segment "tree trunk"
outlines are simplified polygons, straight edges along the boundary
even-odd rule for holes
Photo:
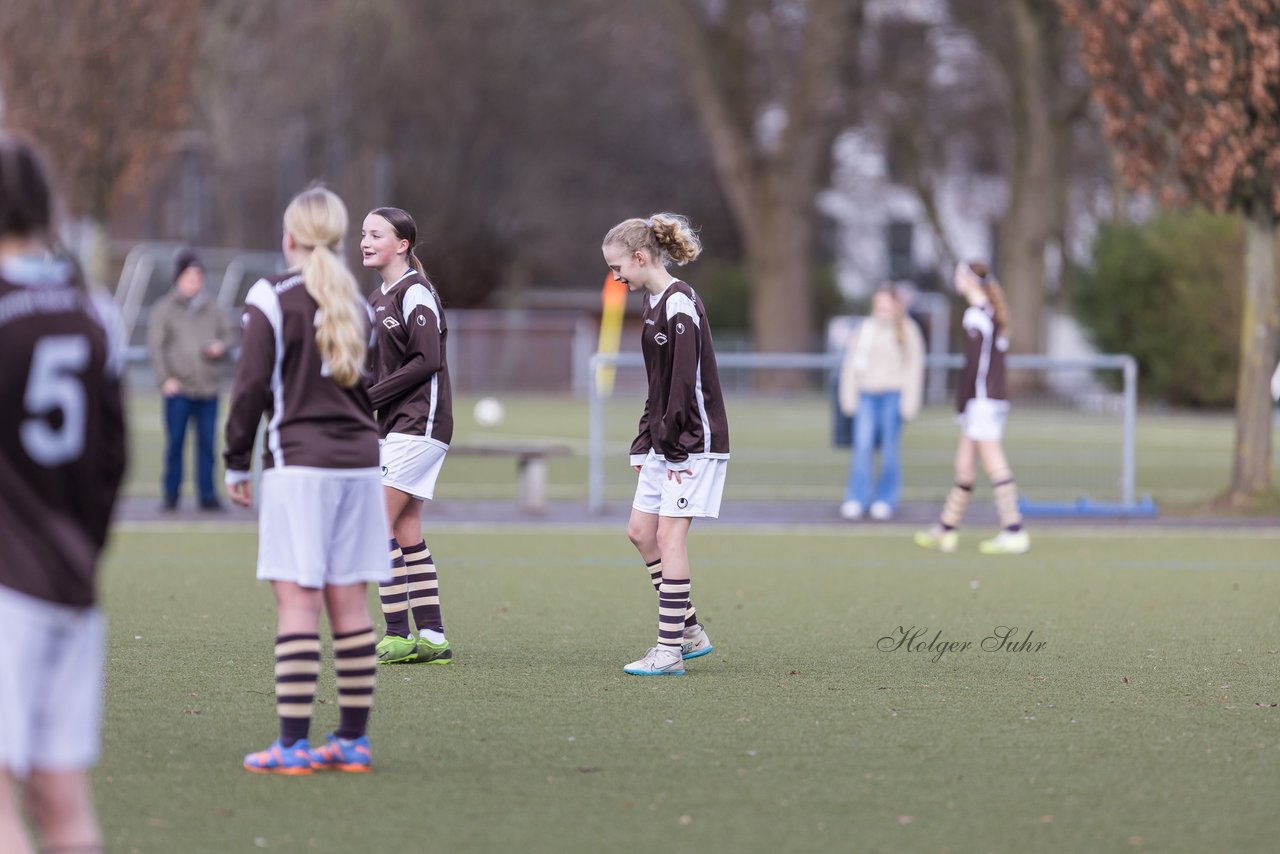
[[[790,209],[792,205],[778,204],[750,222],[740,222],[746,237],[744,244],[751,296],[750,313],[755,349],[760,352],[810,352],[813,348],[813,306],[810,259],[812,230],[810,225],[811,211]],[[765,380],[767,386],[776,385]]]
[[[1055,181],[1063,181],[1059,134],[1054,133],[1052,107],[1048,96],[1052,82],[1047,79],[1045,30],[1037,11],[1021,0],[1006,3],[1013,25],[1017,71],[1009,82],[1014,151],[1009,176],[1009,205],[1000,227],[996,273],[1009,297],[1011,315],[1009,337],[1013,353],[1039,353],[1044,349],[1045,249],[1053,234]]]
[[[1236,403],[1236,427],[1232,477],[1227,498],[1232,506],[1245,506],[1255,498],[1272,490],[1272,412],[1269,382],[1274,367],[1280,339],[1280,306],[1277,301],[1276,217],[1265,203],[1256,204],[1246,219],[1245,230],[1246,275],[1242,317],[1240,364]]]

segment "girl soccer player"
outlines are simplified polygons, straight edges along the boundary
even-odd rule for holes
[[[645,562],[660,600],[658,642],[640,659],[624,667],[624,673],[651,676],[685,674],[683,661],[711,653],[712,647],[691,602],[687,536],[693,517],[718,517],[729,455],[728,429],[710,330],[704,307],[691,286],[668,273],[667,263],[682,265],[697,258],[702,246],[685,218],[664,212],[645,219],[631,218],[613,227],[604,238],[601,251],[616,280],[624,282],[631,291],[645,291],[641,345],[647,373],[648,393],[637,436],[631,447],[631,464],[639,476],[627,534]]]
[[[335,194],[317,186],[293,198],[284,214],[283,251],[290,270],[258,281],[247,293],[240,358],[231,397],[225,444],[226,482],[230,499],[242,506],[251,505],[250,460],[257,428],[265,412],[268,416],[261,488],[257,578],[271,580],[278,607],[275,674],[280,736],[268,749],[245,756],[244,767],[251,772],[300,775],[316,770],[371,771],[372,761],[366,730],[376,681],[375,637],[366,601],[366,582],[384,582],[391,574],[383,540],[386,523],[379,476],[377,429],[361,375],[371,341],[371,316],[351,272],[341,260],[341,241],[348,227],[347,209]],[[308,735],[321,654],[318,624],[322,608],[327,611],[333,637],[340,723],[322,747],[310,749]]]
[[[361,249],[364,266],[378,271],[383,282],[368,299],[374,311],[378,346],[369,392],[380,429],[382,480],[389,523],[393,579],[379,588],[387,633],[376,646],[379,663],[449,664],[453,652],[444,634],[436,568],[422,533],[421,515],[424,501],[431,498],[452,437],[453,427],[451,388],[446,356],[447,326],[440,298],[413,251],[417,238],[416,224],[406,211],[383,206],[368,213],[361,228]],[[410,628],[409,611],[419,634],[415,641]]]
[[[110,299],[95,300],[84,290],[72,265],[52,256],[53,199],[46,174],[30,145],[0,133],[0,482],[0,772],[0,852],[32,852],[18,803],[21,790],[42,851],[100,852],[102,844],[87,771],[99,754],[106,625],[96,603],[97,562],[125,466],[125,432],[120,384],[121,342]]]
[[[965,363],[957,391],[956,407],[961,430],[955,461],[955,482],[946,499],[939,523],[930,530],[918,532],[914,539],[919,546],[952,553],[958,545],[957,531],[973,490],[975,455],[980,457],[991,483],[1002,529],[995,537],[980,543],[980,551],[989,554],[1021,554],[1029,550],[1029,537],[1022,524],[1014,478],[1001,445],[1003,430],[1009,407],[1006,390],[1005,362],[1007,310],[1003,291],[985,263],[973,262],[959,264],[954,275],[955,290],[970,303],[963,316]]]

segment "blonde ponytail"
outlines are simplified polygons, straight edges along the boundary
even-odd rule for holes
[[[348,227],[348,214],[345,206],[337,195],[320,186],[302,192],[289,203],[284,216],[284,229],[292,235],[300,250],[307,253],[301,267],[305,289],[318,305],[316,320],[316,344],[336,383],[343,388],[351,388],[359,381],[364,365],[367,349],[367,312],[355,278],[339,257],[342,239]]]
[[[684,216],[671,213],[655,213],[648,219],[632,218],[619,223],[607,232],[601,245],[618,245],[630,252],[643,249],[651,258],[659,259],[664,267],[670,262],[683,265],[696,259],[702,251],[701,243],[695,231]]]

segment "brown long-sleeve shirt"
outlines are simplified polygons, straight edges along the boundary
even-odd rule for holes
[[[638,433],[629,453],[632,465],[642,464],[651,448],[665,460],[669,469],[686,469],[688,459],[705,457],[727,459],[729,455],[728,425],[718,374],[710,327],[703,305],[691,287],[683,281],[674,280],[661,295],[649,295],[645,302],[641,342],[648,382],[648,394]]]
[[[392,432],[426,437],[447,446],[452,438],[454,424],[451,389],[446,353],[448,328],[441,302],[435,288],[421,275],[411,270],[394,283],[381,285],[368,298],[374,314],[378,345],[370,381],[369,395],[376,411],[382,437]]]
[[[96,300],[75,284],[69,267],[53,260],[21,258],[0,263],[0,544],[0,585],[49,602],[76,607],[92,606],[96,599],[96,567],[126,463],[125,427],[121,391],[122,343],[117,316],[109,299]]]
[[[317,304],[307,292],[301,274],[295,271],[259,280],[247,294],[241,346],[227,420],[224,459],[229,474],[249,472],[256,431],[264,413],[268,418],[264,447],[264,467],[299,466],[326,468],[369,468],[379,466],[378,436],[368,395],[360,382],[350,389],[340,387],[330,375],[315,340]]]

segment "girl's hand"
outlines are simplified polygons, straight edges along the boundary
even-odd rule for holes
[[[668,469],[667,474],[667,479],[671,480],[673,476],[678,484],[682,483],[681,474],[692,479],[693,475],[692,469],[678,470],[674,470]]]
[[[250,480],[245,480],[228,487],[228,496],[231,501],[237,505],[248,508],[252,506],[252,492]]]
[[[634,471],[638,473],[642,471],[643,466],[639,465],[633,465],[632,467]]]

